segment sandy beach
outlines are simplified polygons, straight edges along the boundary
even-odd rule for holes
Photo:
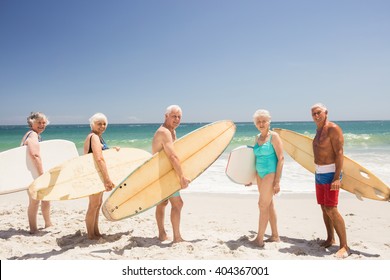
[[[98,241],[87,240],[84,220],[88,199],[56,202],[52,202],[52,220],[56,225],[47,229],[43,229],[36,235],[29,235],[26,211],[27,193],[21,192],[0,196],[0,214],[1,218],[0,239],[0,259],[5,260],[120,260],[292,260],[335,260],[334,254],[338,248],[338,244],[324,250],[319,244],[326,236],[319,206],[316,204],[314,194],[283,194],[275,198],[281,242],[275,243],[267,243],[264,249],[255,248],[250,241],[256,237],[258,215],[257,202],[257,195],[248,195],[187,193],[183,190],[182,194],[185,204],[183,209],[181,230],[186,242],[175,244],[159,241],[156,236],[156,227],[153,209],[131,218],[116,222],[109,222],[101,214],[100,227],[104,238]],[[390,260],[390,204],[386,202],[368,200],[360,201],[348,193],[341,193],[339,209],[345,220],[349,245],[352,253],[348,258],[354,260]],[[169,235],[172,231],[168,217],[165,224]],[[39,225],[43,227],[43,218],[38,216]],[[270,233],[268,228],[266,234]]]

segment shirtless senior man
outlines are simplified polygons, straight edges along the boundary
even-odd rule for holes
[[[344,221],[337,208],[338,203],[339,191],[341,183],[343,160],[343,148],[344,140],[341,128],[333,122],[328,121],[328,113],[327,109],[323,104],[317,103],[311,107],[311,111],[313,120],[316,124],[317,128],[316,135],[313,141],[313,145],[314,159],[316,167],[316,171],[315,176],[317,201],[321,206],[323,217],[327,232],[327,238],[321,246],[329,247],[335,243],[334,234],[335,229],[340,241],[340,247],[336,254],[337,258],[344,258],[350,255],[350,250],[347,244],[346,230]]]
[[[181,166],[181,164],[175,152],[173,143],[176,139],[176,129],[180,124],[182,115],[182,111],[180,107],[176,105],[171,105],[166,110],[164,123],[157,129],[152,141],[152,153],[154,154],[162,150],[164,150],[170,161],[180,180],[181,188],[183,189],[187,187],[190,181],[184,176]],[[165,209],[169,201],[171,204],[171,220],[173,231],[173,242],[175,243],[184,241],[180,232],[180,225],[181,211],[184,204],[179,191],[178,191],[168,199],[156,206],[156,218],[159,234],[160,241],[166,241],[168,238],[164,225]]]

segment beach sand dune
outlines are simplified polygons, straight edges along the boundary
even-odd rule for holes
[[[337,244],[326,249],[320,246],[321,241],[326,237],[320,209],[316,203],[314,194],[283,194],[275,198],[281,242],[266,244],[264,249],[256,248],[250,241],[256,237],[258,216],[257,195],[187,193],[183,190],[182,194],[185,204],[182,214],[181,232],[186,241],[175,245],[169,241],[161,242],[156,237],[157,231],[154,216],[154,208],[135,217],[115,222],[110,222],[100,215],[100,227],[104,238],[97,241],[87,240],[84,220],[88,199],[57,202],[52,202],[52,220],[55,224],[52,228],[42,229],[35,235],[29,235],[26,208],[28,195],[24,192],[0,196],[0,217],[1,221],[0,236],[0,260],[27,260],[31,259],[46,260],[60,259],[65,260],[119,260],[123,259],[160,260],[253,260],[261,259],[272,260],[335,260],[334,253],[339,249]],[[349,245],[352,253],[348,259],[361,260],[390,260],[390,203],[368,200],[360,201],[348,193],[341,193],[339,209],[345,220]],[[166,227],[168,234],[172,232],[168,217],[166,217]],[[43,224],[42,217],[38,216],[39,224]]]

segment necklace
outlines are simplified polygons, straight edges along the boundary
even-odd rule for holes
[[[317,126],[316,134],[316,138],[318,136],[320,138],[324,129],[326,125],[326,123],[324,123],[319,129]]]
[[[260,142],[261,140],[262,142],[266,140],[266,139],[270,134],[269,130],[266,135],[263,137],[261,133],[259,138]]]

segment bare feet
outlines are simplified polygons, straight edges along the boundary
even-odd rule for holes
[[[345,246],[345,247],[340,248],[336,253],[335,256],[340,259],[343,259],[348,257],[351,253],[349,248]]]
[[[103,236],[101,235],[97,235],[87,234],[88,239],[93,240],[98,240]]]
[[[251,243],[255,246],[260,248],[264,248],[265,244],[264,244],[263,240],[258,240],[257,238],[251,241]]]
[[[30,232],[28,232],[32,235],[37,233],[38,231],[38,229],[36,228],[34,229],[30,229]]]
[[[162,242],[168,240],[169,239],[166,233],[164,231],[163,233],[159,233],[158,239]]]
[[[99,238],[93,235],[92,237],[92,235],[88,235],[88,239],[91,240],[98,240]]]
[[[173,243],[178,243],[186,241],[182,238],[180,236],[179,238],[175,238],[173,241]]]
[[[334,239],[330,240],[327,240],[321,243],[320,246],[326,248],[327,248],[335,244],[336,243]]]
[[[263,241],[265,242],[280,242],[280,240],[279,236],[276,237],[272,236],[267,239]]]

